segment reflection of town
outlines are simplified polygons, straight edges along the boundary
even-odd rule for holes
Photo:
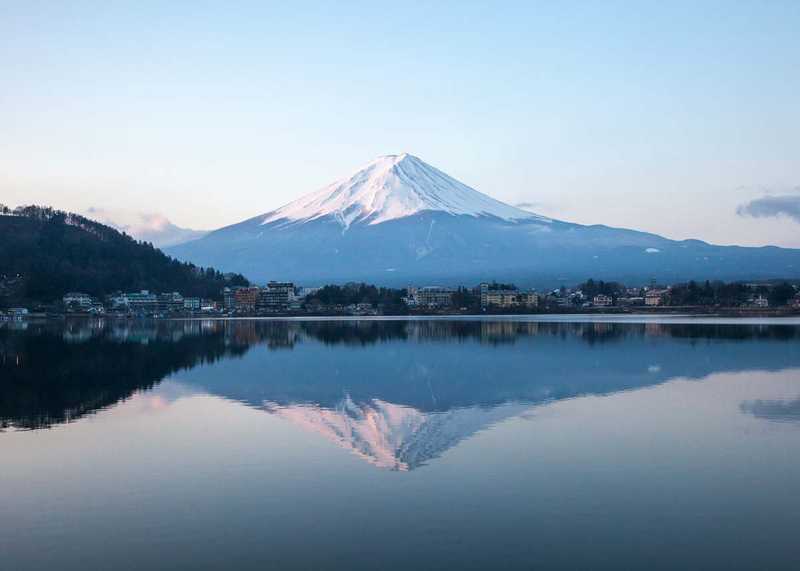
[[[66,342],[80,342],[100,337],[121,342],[179,341],[186,336],[223,335],[227,343],[243,346],[263,344],[270,348],[290,348],[304,340],[314,340],[329,344],[368,344],[398,340],[422,342],[427,341],[456,341],[468,339],[486,343],[513,343],[530,336],[570,336],[589,342],[606,342],[629,337],[654,337],[752,339],[761,337],[790,339],[798,336],[797,328],[790,326],[735,324],[701,324],[661,322],[627,323],[609,321],[563,322],[500,320],[399,319],[395,320],[260,320],[254,319],[232,320],[205,319],[161,321],[135,320],[116,320],[98,318],[69,320],[59,323],[16,322],[0,323],[0,330],[42,332],[58,331]]]
[[[262,410],[314,432],[379,467],[406,471],[425,464],[472,435],[538,405],[584,395],[600,395],[662,383],[675,378],[702,378],[715,372],[800,367],[799,326],[589,322],[575,323],[504,320],[121,320],[88,319],[84,320],[0,325],[0,428],[33,429],[70,421],[109,407],[174,375],[190,387]],[[769,408],[752,405],[753,415]]]

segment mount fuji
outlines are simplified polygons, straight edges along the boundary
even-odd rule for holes
[[[551,219],[498,201],[456,180],[414,156],[406,153],[379,157],[347,177],[273,211],[215,231],[203,237],[168,249],[170,254],[187,261],[243,273],[253,280],[283,279],[316,284],[357,280],[396,286],[411,283],[467,284],[490,279],[512,281],[525,286],[550,287],[591,277],[636,283],[653,279],[670,282],[692,279],[759,279],[800,277],[800,250],[769,247],[718,246],[697,240],[674,241],[654,234],[599,225],[583,225]]]

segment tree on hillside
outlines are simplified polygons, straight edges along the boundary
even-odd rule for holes
[[[784,282],[772,288],[768,296],[770,305],[775,306],[782,306],[787,305],[797,292],[789,283]]]
[[[249,285],[248,281],[239,274],[225,276],[214,268],[201,268],[173,259],[148,243],[139,242],[112,228],[78,215],[40,206],[25,206],[14,209],[15,216],[0,218],[0,275],[20,275],[24,276],[23,299],[51,303],[69,291],[80,291],[99,297],[118,291],[134,291],[145,289],[157,292],[177,291],[186,295],[218,299],[224,286]]]
[[[343,306],[362,303],[369,303],[376,306],[393,307],[403,306],[402,298],[406,294],[405,290],[380,287],[374,285],[361,283],[349,283],[342,286],[336,285],[326,285],[313,294],[309,295],[306,299],[306,304],[317,303],[329,306],[339,305]]]

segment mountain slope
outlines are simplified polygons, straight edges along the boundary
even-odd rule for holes
[[[247,283],[240,275],[228,279],[212,268],[204,270],[193,265],[180,262],[147,244],[141,243],[111,228],[77,215],[38,207],[17,208],[17,216],[0,215],[0,280],[13,279],[15,288],[0,300],[0,305],[31,301],[50,302],[59,299],[67,291],[82,291],[98,297],[118,290],[131,291],[146,289],[157,291],[180,291],[186,295],[218,297],[222,287],[231,283]]]
[[[308,283],[361,280],[390,285],[413,283],[469,283],[490,279],[515,280],[521,285],[545,287],[580,281],[589,276],[634,282],[697,279],[754,279],[800,277],[800,251],[772,247],[750,248],[714,246],[697,240],[674,241],[653,234],[598,225],[586,226],[553,220],[512,207],[470,188],[409,154],[380,157],[346,178],[279,209],[213,232],[198,240],[169,249],[177,257],[205,265],[214,265],[246,274],[253,279],[288,279]]]

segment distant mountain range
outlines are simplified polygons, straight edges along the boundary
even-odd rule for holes
[[[381,156],[351,175],[279,209],[212,232],[201,238],[166,249],[169,253],[181,259],[243,273],[253,280],[286,279],[309,284],[358,280],[387,285],[472,283],[494,279],[511,280],[526,286],[553,286],[578,282],[588,277],[619,280],[634,283],[653,279],[670,282],[694,279],[735,279],[800,278],[800,250],[769,247],[716,246],[697,240],[674,241],[654,234],[599,225],[588,226],[555,220],[508,205],[470,188],[410,154]],[[663,216],[669,216],[669,197],[665,197]]]
[[[138,240],[148,242],[159,248],[173,246],[205,236],[209,232],[204,230],[197,230],[180,227],[171,222],[167,217],[161,214],[149,212],[133,212],[92,207],[85,212],[87,217],[126,233]]]

